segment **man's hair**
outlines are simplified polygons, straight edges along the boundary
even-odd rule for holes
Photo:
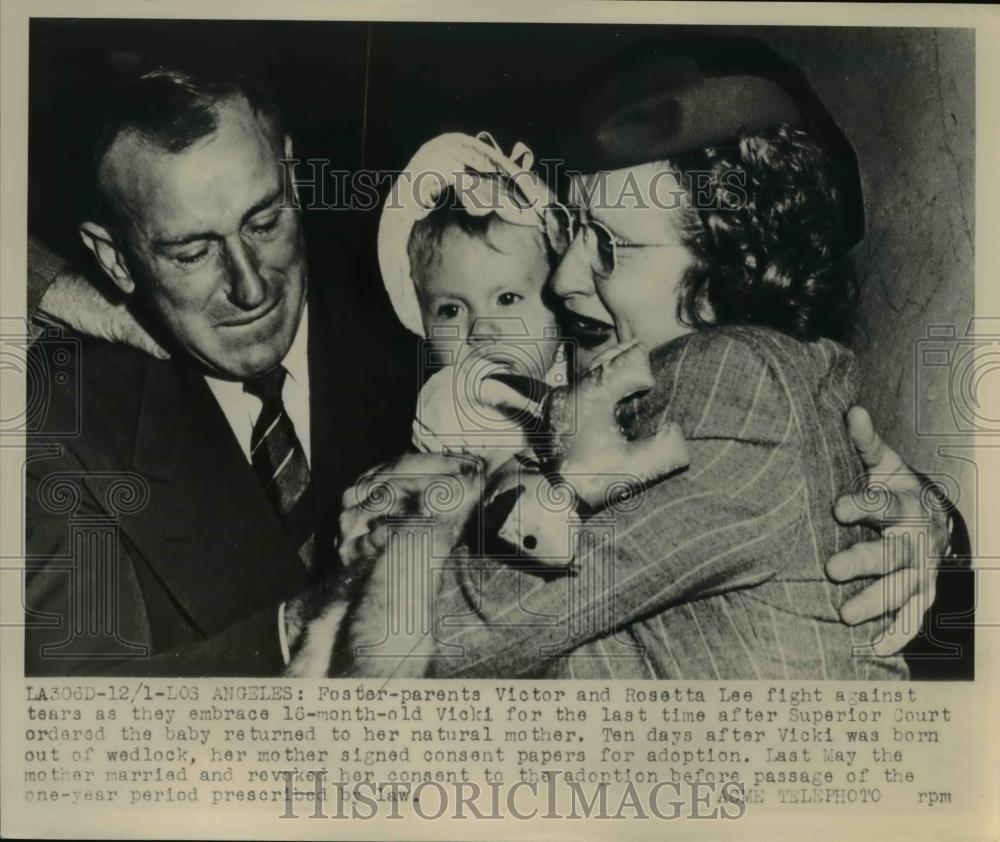
[[[102,94],[101,104],[85,155],[80,216],[108,224],[117,222],[114,205],[102,187],[99,176],[102,161],[117,138],[127,132],[134,132],[147,142],[167,152],[178,153],[215,131],[218,125],[217,106],[226,101],[243,98],[255,115],[269,126],[278,138],[285,133],[281,113],[270,93],[257,81],[239,74],[197,74],[174,69],[158,68],[134,77],[113,82]]]
[[[449,229],[456,229],[467,236],[479,240],[492,250],[501,252],[492,237],[497,223],[502,221],[498,214],[491,212],[481,215],[470,214],[462,205],[454,186],[449,186],[440,193],[433,209],[427,216],[415,223],[411,231],[407,247],[411,268],[411,277],[422,278],[435,270],[441,255],[441,246],[444,235]],[[499,180],[501,188],[512,189],[514,183],[502,176]],[[547,242],[539,230],[538,235],[539,247],[547,250]]]
[[[691,325],[754,325],[770,327],[800,339],[844,339],[852,330],[860,293],[848,254],[851,241],[835,171],[822,150],[806,133],[783,124],[752,135],[743,135],[732,145],[706,148],[677,156],[668,163],[679,172],[690,193],[695,191],[694,172],[711,173],[710,179],[699,176],[701,188],[687,213],[682,238],[697,260],[684,279],[679,310],[682,319]],[[703,317],[705,303],[711,306],[712,318]]]

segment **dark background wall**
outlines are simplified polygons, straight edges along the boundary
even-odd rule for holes
[[[569,114],[588,92],[573,83],[585,67],[656,35],[676,35],[679,28],[572,25],[365,24],[359,23],[102,21],[35,20],[31,35],[30,229],[63,252],[85,260],[72,230],[63,172],[78,146],[74,139],[94,102],[90,81],[171,55],[197,54],[225,62],[252,59],[277,88],[302,157],[329,158],[332,169],[400,169],[420,144],[443,130],[491,130],[506,148],[516,140],[528,141],[539,158],[555,155]],[[865,327],[855,344],[864,372],[862,397],[884,434],[910,462],[931,473],[956,477],[963,485],[963,510],[974,520],[973,475],[964,462],[938,453],[948,435],[919,435],[917,431],[954,432],[947,368],[929,368],[918,361],[919,344],[931,324],[952,324],[962,334],[973,309],[974,44],[969,30],[781,27],[738,30],[760,36],[802,69],[856,148],[861,170],[869,230],[856,255],[866,298]],[[332,326],[354,350],[343,369],[343,428],[330,432],[345,441],[344,481],[405,445],[416,386],[415,343],[395,322],[378,277],[374,248],[378,211],[317,210],[305,214],[313,275],[334,286],[342,300],[343,322]]]

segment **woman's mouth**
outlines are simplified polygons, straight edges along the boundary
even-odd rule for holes
[[[584,347],[590,349],[602,345],[615,336],[615,325],[567,310],[564,315],[565,327],[569,336]]]

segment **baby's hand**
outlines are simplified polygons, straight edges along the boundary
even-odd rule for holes
[[[541,407],[535,396],[525,395],[495,376],[504,374],[507,369],[502,365],[481,359],[476,364],[449,366],[432,375],[421,390],[413,426],[413,445],[422,452],[463,452],[484,455],[494,468],[493,458],[487,454],[494,452],[502,461],[529,445],[523,423],[527,420],[532,428],[540,427]]]

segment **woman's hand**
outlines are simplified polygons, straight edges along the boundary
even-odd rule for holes
[[[689,458],[682,432],[676,424],[664,424],[651,438],[629,441],[619,425],[615,411],[618,404],[627,397],[650,389],[654,383],[647,353],[635,340],[612,348],[600,355],[574,385],[554,389],[547,405],[547,421],[553,436],[557,470],[573,486],[577,493],[591,508],[599,509],[605,506],[609,489],[620,490],[623,479],[633,479],[638,489],[688,465]]]
[[[135,317],[124,300],[113,300],[84,275],[68,270],[60,273],[46,290],[39,304],[39,313],[63,323],[82,334],[117,343],[126,344],[163,361],[170,358],[170,353],[157,342]]]
[[[875,430],[866,410],[854,406],[847,415],[848,430],[867,472],[865,488],[860,493],[844,495],[835,502],[834,515],[843,524],[864,524],[881,531],[881,539],[856,544],[832,557],[827,563],[827,574],[834,582],[846,582],[857,578],[877,576],[877,580],[842,606],[841,615],[844,622],[855,625],[889,614],[897,614],[891,626],[874,644],[874,652],[883,656],[899,653],[918,632],[926,613],[936,596],[937,567],[941,556],[946,554],[950,540],[948,519],[945,509],[895,451],[886,445]],[[929,529],[930,546],[925,548],[919,533]]]

